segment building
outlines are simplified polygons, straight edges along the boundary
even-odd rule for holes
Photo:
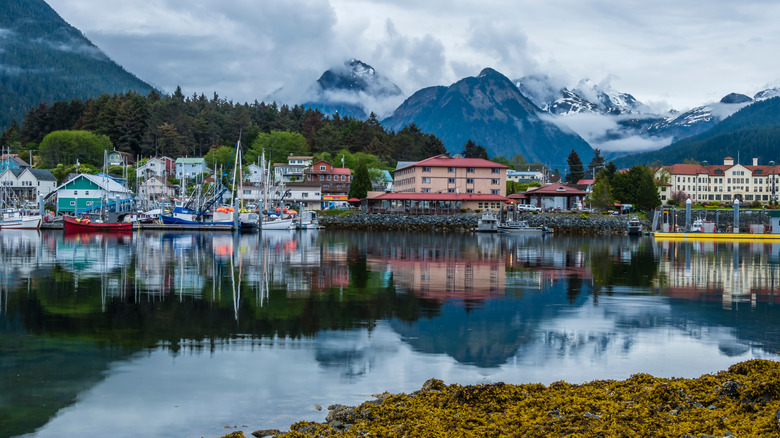
[[[332,164],[326,161],[322,160],[312,164],[313,165],[307,171],[307,182],[319,183],[322,197],[321,208],[325,209],[343,206],[347,199],[353,177],[350,168],[334,168]]]
[[[125,211],[133,203],[133,193],[128,189],[107,176],[103,176],[80,174],[56,188],[52,194],[56,196],[57,212],[85,212],[106,207],[113,210],[115,205],[119,203],[120,211]]]
[[[193,178],[198,177],[203,173],[210,172],[205,163],[205,159],[201,157],[202,158],[178,158],[175,162],[176,179]]]
[[[177,187],[169,182],[165,179],[159,176],[152,176],[145,180],[138,185],[138,197],[143,201],[147,203],[152,203],[160,201],[169,201],[177,196]]]
[[[319,182],[313,182],[308,182],[292,183],[285,185],[290,194],[284,200],[286,205],[290,205],[295,208],[302,204],[305,210],[320,210],[323,204],[322,201],[321,187]]]
[[[445,153],[421,161],[399,166],[394,172],[393,192],[370,197],[366,202],[366,208],[371,211],[382,212],[404,212],[424,214],[431,213],[450,213],[459,212],[464,209],[471,210],[488,210],[495,211],[502,210],[508,200],[505,196],[506,190],[506,176],[507,166],[483,159],[451,157]]]
[[[263,182],[264,174],[263,169],[261,166],[254,164],[250,164],[243,168],[243,172],[244,180],[249,182],[258,184]]]
[[[305,178],[305,172],[312,164],[313,157],[309,156],[295,156],[291,154],[288,158],[288,163],[274,163],[274,181],[288,183],[292,182],[302,182]]]
[[[136,168],[136,176],[138,180],[145,179],[155,176],[166,179],[170,176],[175,175],[175,162],[173,159],[166,157],[152,157],[144,163]]]
[[[0,172],[4,171],[8,169],[20,169],[32,167],[27,163],[25,161],[18,157],[18,154],[4,154],[0,159]]]
[[[27,200],[36,201],[40,195],[45,197],[55,190],[58,181],[48,169],[35,169],[28,166],[26,167],[11,167],[7,168],[0,173],[0,188],[2,188],[2,200],[8,203],[13,203],[13,200]]]
[[[582,206],[584,199],[587,194],[583,191],[575,188],[560,184],[554,183],[538,187],[529,188],[523,195],[528,200],[528,204],[542,208],[544,210],[554,209],[567,210],[574,210]]]
[[[477,158],[453,158],[446,154],[442,154],[396,170],[394,174],[394,192],[419,193],[476,194],[506,196],[506,172],[509,166]]]
[[[708,165],[706,161],[701,164],[675,164],[658,168],[654,174],[655,179],[660,181],[659,192],[662,203],[668,202],[676,192],[687,195],[695,203],[705,203],[714,201],[730,203],[737,199],[744,203],[760,202],[765,203],[778,200],[780,189],[780,167],[770,160],[769,165],[759,165],[757,157],[752,159],[752,165],[743,165],[735,162],[732,157],[725,157],[722,165]]]
[[[534,182],[535,181],[544,184],[545,182],[545,174],[541,171],[523,171],[507,170],[507,182],[526,183]]]
[[[107,154],[107,164],[110,166],[127,166],[135,164],[135,159],[131,153],[124,152],[113,150]]]

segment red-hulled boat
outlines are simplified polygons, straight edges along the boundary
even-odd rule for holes
[[[110,223],[96,222],[92,221],[87,218],[82,219],[69,216],[64,216],[63,218],[65,231],[98,232],[131,232],[133,228],[133,223],[129,222],[122,222]]]

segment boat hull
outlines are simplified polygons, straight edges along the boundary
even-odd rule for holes
[[[39,229],[41,225],[42,220],[41,216],[37,216],[33,217],[23,217],[22,219],[5,221],[0,222],[0,229]]]
[[[261,230],[288,230],[293,228],[293,219],[284,219],[282,220],[265,221],[261,222]]]
[[[96,232],[131,232],[133,229],[133,224],[128,222],[116,223],[100,223],[83,221],[79,219],[68,216],[63,217],[65,231]]]
[[[200,222],[182,219],[177,217],[173,216],[162,215],[161,217],[163,224],[170,225],[178,225],[201,226],[205,227],[210,226],[232,226],[234,225],[233,221]]]

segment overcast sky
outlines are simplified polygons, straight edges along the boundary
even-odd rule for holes
[[[477,75],[483,67],[492,67],[512,79],[531,74],[547,74],[561,85],[573,85],[583,77],[608,84],[654,107],[670,106],[680,110],[717,100],[730,92],[749,94],[777,84],[780,77],[780,2],[772,0],[711,1],[498,0],[391,0],[287,0],[47,0],[51,7],[123,67],[169,94],[179,84],[186,94],[217,94],[238,102],[262,100],[277,89],[305,89],[327,69],[352,57],[362,60],[399,85],[407,96],[427,85],[449,85],[463,77]]]

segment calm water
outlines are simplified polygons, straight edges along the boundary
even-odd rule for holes
[[[433,376],[449,383],[584,381],[603,378],[622,379],[640,371],[660,376],[695,377],[752,358],[778,359],[780,341],[780,244],[680,243],[624,238],[525,238],[520,236],[313,232],[269,232],[249,235],[148,233],[120,237],[3,230],[0,239],[0,436],[219,436],[236,429],[285,428],[299,419],[324,420],[327,410],[317,411],[314,405],[357,404],[381,392],[412,392]]]

